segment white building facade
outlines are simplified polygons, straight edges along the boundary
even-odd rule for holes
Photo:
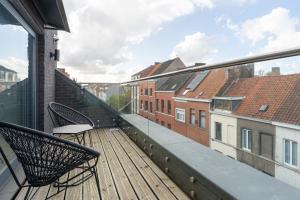
[[[287,124],[279,123],[272,123],[276,125],[275,158],[276,162],[275,169],[275,177],[284,182],[293,186],[300,188],[300,146],[299,148],[300,140],[300,126],[295,126]]]
[[[210,145],[211,149],[215,150],[224,154],[225,155],[235,159],[237,158],[236,148],[237,146],[237,118],[229,115],[231,114],[225,112],[214,110],[216,111],[211,111],[210,116],[210,124],[211,122],[210,129]]]

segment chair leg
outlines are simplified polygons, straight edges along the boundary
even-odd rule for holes
[[[93,171],[95,178],[96,183],[99,196],[99,199],[101,200],[101,193],[99,179],[96,167],[97,166],[93,167]]]

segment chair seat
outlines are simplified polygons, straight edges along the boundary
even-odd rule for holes
[[[69,125],[58,127],[53,129],[53,134],[77,134],[90,130],[94,129],[93,128],[91,125],[87,124],[77,124],[75,125]]]

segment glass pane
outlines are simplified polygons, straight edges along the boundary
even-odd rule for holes
[[[285,147],[285,161],[286,163],[290,163],[290,141],[286,140],[284,140],[285,142],[284,141]]]
[[[252,147],[252,131],[249,130],[248,133],[248,149],[250,149],[251,151]]]
[[[1,43],[0,52],[0,121],[2,121],[16,124],[29,127],[35,127],[35,107],[33,77],[35,59],[35,38],[30,34],[23,27],[9,11],[0,3],[0,45]],[[8,145],[6,145],[4,139],[0,137],[0,143],[2,148],[10,161],[14,159],[15,157]],[[0,157],[0,173],[4,165]]]
[[[246,136],[246,132],[244,128],[242,131],[242,147],[244,148],[248,147],[246,145],[246,140],[247,140]]]
[[[297,166],[297,143],[296,142],[292,142],[292,165]]]

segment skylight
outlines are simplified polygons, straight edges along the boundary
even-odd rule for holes
[[[268,110],[269,106],[270,105],[264,105],[266,104],[262,105],[261,106],[259,109],[259,111],[264,112],[266,112]]]
[[[189,91],[188,89],[186,90],[182,93],[182,95],[186,95]]]

